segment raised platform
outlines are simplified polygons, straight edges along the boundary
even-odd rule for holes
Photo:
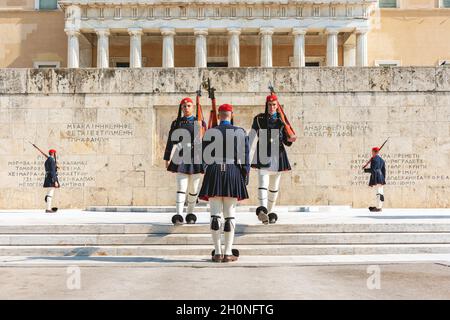
[[[257,219],[253,211],[239,211],[236,218],[237,222],[235,246],[240,250],[242,257],[237,265],[273,264],[282,262],[298,264],[368,262],[372,261],[399,262],[429,261],[440,262],[450,261],[450,209],[387,209],[380,213],[371,213],[366,210],[338,208],[324,212],[297,212],[286,207],[279,210],[279,222],[274,225],[262,225]],[[198,212],[198,223],[194,225],[173,226],[170,222],[173,212],[161,212],[162,208],[148,212],[98,212],[75,210],[62,210],[54,215],[35,211],[0,211],[0,262],[10,264],[48,261],[98,263],[131,262],[152,264],[159,263],[168,263],[172,265],[193,265],[207,261],[212,249],[212,243],[209,231],[209,216],[207,212]]]

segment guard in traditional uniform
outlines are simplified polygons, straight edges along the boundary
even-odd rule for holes
[[[364,172],[372,174],[370,175],[369,186],[371,187],[375,187],[377,203],[377,207],[369,207],[370,212],[381,212],[383,207],[384,199],[384,195],[383,186],[386,184],[385,179],[386,175],[385,162],[379,155],[380,147],[372,147],[372,158],[370,162],[370,168],[364,169]]]
[[[274,210],[275,205],[278,195],[281,176],[282,172],[291,170],[285,146],[291,146],[295,139],[288,137],[284,131],[285,124],[282,120],[278,111],[278,98],[274,93],[266,97],[266,103],[265,112],[259,114],[253,119],[252,130],[250,136],[250,145],[252,145],[254,140],[258,138],[256,150],[251,166],[258,169],[258,194],[259,206],[256,211],[258,218],[263,224],[276,223],[278,217]],[[262,159],[261,155],[266,156],[266,159]],[[273,137],[274,129],[277,134]]]
[[[49,150],[49,155],[46,160],[44,165],[45,167],[45,178],[43,187],[48,189],[47,193],[45,197],[46,207],[46,213],[52,213],[57,211],[59,209],[56,207],[52,207],[52,202],[54,195],[55,189],[60,187],[58,176],[56,158],[56,150],[53,149]]]
[[[209,201],[211,218],[211,232],[214,245],[214,250],[212,253],[212,261],[217,262],[226,262],[237,261],[239,254],[238,250],[232,249],[234,239],[235,227],[235,215],[236,205],[238,201],[249,198],[246,186],[250,169],[248,136],[244,129],[233,125],[232,119],[233,107],[227,103],[219,107],[219,125],[210,129],[206,132],[203,140],[204,158],[206,168],[205,175],[200,192],[200,199]],[[217,137],[223,142],[218,148],[211,152],[212,155],[208,161],[208,148]],[[224,250],[222,250],[221,237],[221,229],[223,225],[224,235]],[[213,135],[212,141],[208,140]],[[222,152],[218,151],[222,147]],[[222,217],[223,212],[224,222]]]
[[[176,183],[177,187],[176,196],[176,213],[172,218],[172,223],[178,225],[183,223],[183,211],[185,202],[187,197],[187,209],[186,222],[189,224],[195,224],[197,217],[193,212],[198,198],[198,193],[203,173],[203,166],[201,158],[201,138],[198,137],[200,131],[198,120],[194,113],[194,105],[192,99],[188,98],[184,98],[180,102],[177,119],[172,122],[165,150],[164,157],[167,170],[176,174]],[[178,139],[174,133],[176,129],[183,129],[189,131],[190,141],[185,141],[182,139]],[[179,152],[180,157],[179,161],[171,160],[172,149],[175,146]],[[199,144],[200,157],[198,160],[194,151],[195,144]],[[183,155],[184,152],[190,152],[190,160],[187,164]],[[201,125],[206,131],[206,123],[201,120]]]

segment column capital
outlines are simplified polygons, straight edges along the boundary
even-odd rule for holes
[[[143,34],[143,30],[142,28],[138,28],[134,27],[135,28],[128,28],[128,32],[130,36],[141,36]]]
[[[329,27],[331,28],[326,28],[325,30],[325,34],[328,34],[335,35],[339,34],[340,30],[339,28],[335,28]]]
[[[75,29],[69,28],[71,29],[64,29],[65,33],[69,36],[78,36],[80,35],[80,31],[79,29]]]
[[[292,34],[295,35],[305,35],[307,33],[307,29],[305,28],[294,27],[293,29],[292,27]]]
[[[99,29],[95,29],[95,33],[99,36],[109,36],[110,34],[110,30],[107,28],[97,28]]]
[[[164,27],[160,29],[162,35],[165,36],[174,36],[176,34],[175,29],[176,28]]]
[[[233,34],[240,35],[242,30],[241,28],[233,27],[229,28],[227,28],[227,30],[228,34],[233,35]]]
[[[208,34],[208,28],[194,28],[194,35],[199,36],[207,36]]]
[[[260,30],[260,35],[273,35],[274,31],[274,28],[272,27],[261,27]]]
[[[358,34],[364,34],[368,32],[369,32],[370,29],[367,27],[358,27],[356,28],[355,29],[355,33]]]

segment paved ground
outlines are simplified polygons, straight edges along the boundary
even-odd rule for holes
[[[259,299],[269,300],[274,299],[450,299],[450,267],[435,264],[416,264],[412,265],[326,266],[247,268],[168,268],[84,267],[78,269],[62,267],[52,267],[46,268],[24,267],[15,268],[7,267],[0,268],[0,299]],[[81,289],[76,289],[79,282]],[[68,282],[72,289],[67,288]]]
[[[280,210],[278,224],[289,224],[356,223],[380,223],[384,224],[419,223],[431,223],[435,224],[444,223],[450,223],[450,209],[384,209],[382,213],[371,213],[366,209],[337,209],[325,212],[283,212],[283,206]],[[45,213],[41,210],[0,210],[0,225],[76,224],[88,224],[137,223],[170,224],[171,218],[174,213],[120,212],[115,213],[107,212],[90,212],[77,209],[71,210],[61,210],[56,213]],[[237,212],[236,219],[238,224],[260,224],[254,212]],[[210,217],[208,212],[197,212],[198,219],[197,223],[202,224],[209,224]]]
[[[242,257],[238,263],[229,265],[221,264],[213,266],[202,257],[0,257],[0,299],[265,299],[450,299],[450,254],[416,254],[408,255],[331,256]],[[437,225],[450,223],[450,209],[388,209],[379,214],[372,214],[364,209],[343,209],[326,212],[285,212],[280,214],[279,224],[393,224],[412,223]],[[135,212],[117,213],[89,212],[78,210],[62,210],[55,214],[47,214],[34,210],[1,210],[0,215],[0,226],[35,225],[106,224],[122,224],[145,223],[169,226],[172,213],[141,213]],[[253,212],[238,212],[237,224],[254,224],[258,222]],[[198,223],[207,225],[209,221],[208,213],[200,212]],[[368,289],[368,280],[373,288]]]

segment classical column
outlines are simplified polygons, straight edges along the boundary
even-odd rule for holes
[[[206,28],[194,28],[195,42],[195,66],[200,68],[204,68],[207,67],[207,41],[208,29]]]
[[[142,37],[143,32],[141,28],[130,28],[129,27],[128,32],[130,36],[130,67],[133,68],[141,68],[142,66],[141,40],[141,35]]]
[[[67,63],[67,67],[70,68],[79,68],[79,60],[80,62],[79,55],[79,37],[80,33],[79,30],[70,29],[66,29],[65,31],[68,37],[68,42]]]
[[[109,29],[95,29],[95,31],[97,35],[97,68],[108,68],[109,66],[109,36],[110,34]]]
[[[161,28],[161,33],[163,37],[163,48],[162,67],[165,68],[173,68],[174,66],[174,41],[175,29],[173,28]]]
[[[304,67],[305,65],[305,41],[306,29],[302,28],[293,28],[292,34],[294,35],[294,66],[297,67]]]
[[[368,66],[368,56],[367,39],[367,35],[368,29],[363,28],[365,29],[356,29],[355,34],[356,32],[356,66]]]
[[[228,67],[240,67],[240,41],[239,37],[241,33],[241,29],[239,28],[228,28],[229,39],[228,40]]]
[[[261,42],[261,67],[272,67],[272,36],[274,32],[274,28],[268,27],[263,27],[265,28],[260,28]]]
[[[344,66],[350,67],[354,67],[356,64],[356,59],[355,61],[356,55],[356,49],[355,44],[345,44],[343,45],[344,49]]]
[[[333,67],[338,66],[338,34],[340,32],[336,29],[332,29],[328,28],[327,30],[326,28],[327,40],[327,66]]]

